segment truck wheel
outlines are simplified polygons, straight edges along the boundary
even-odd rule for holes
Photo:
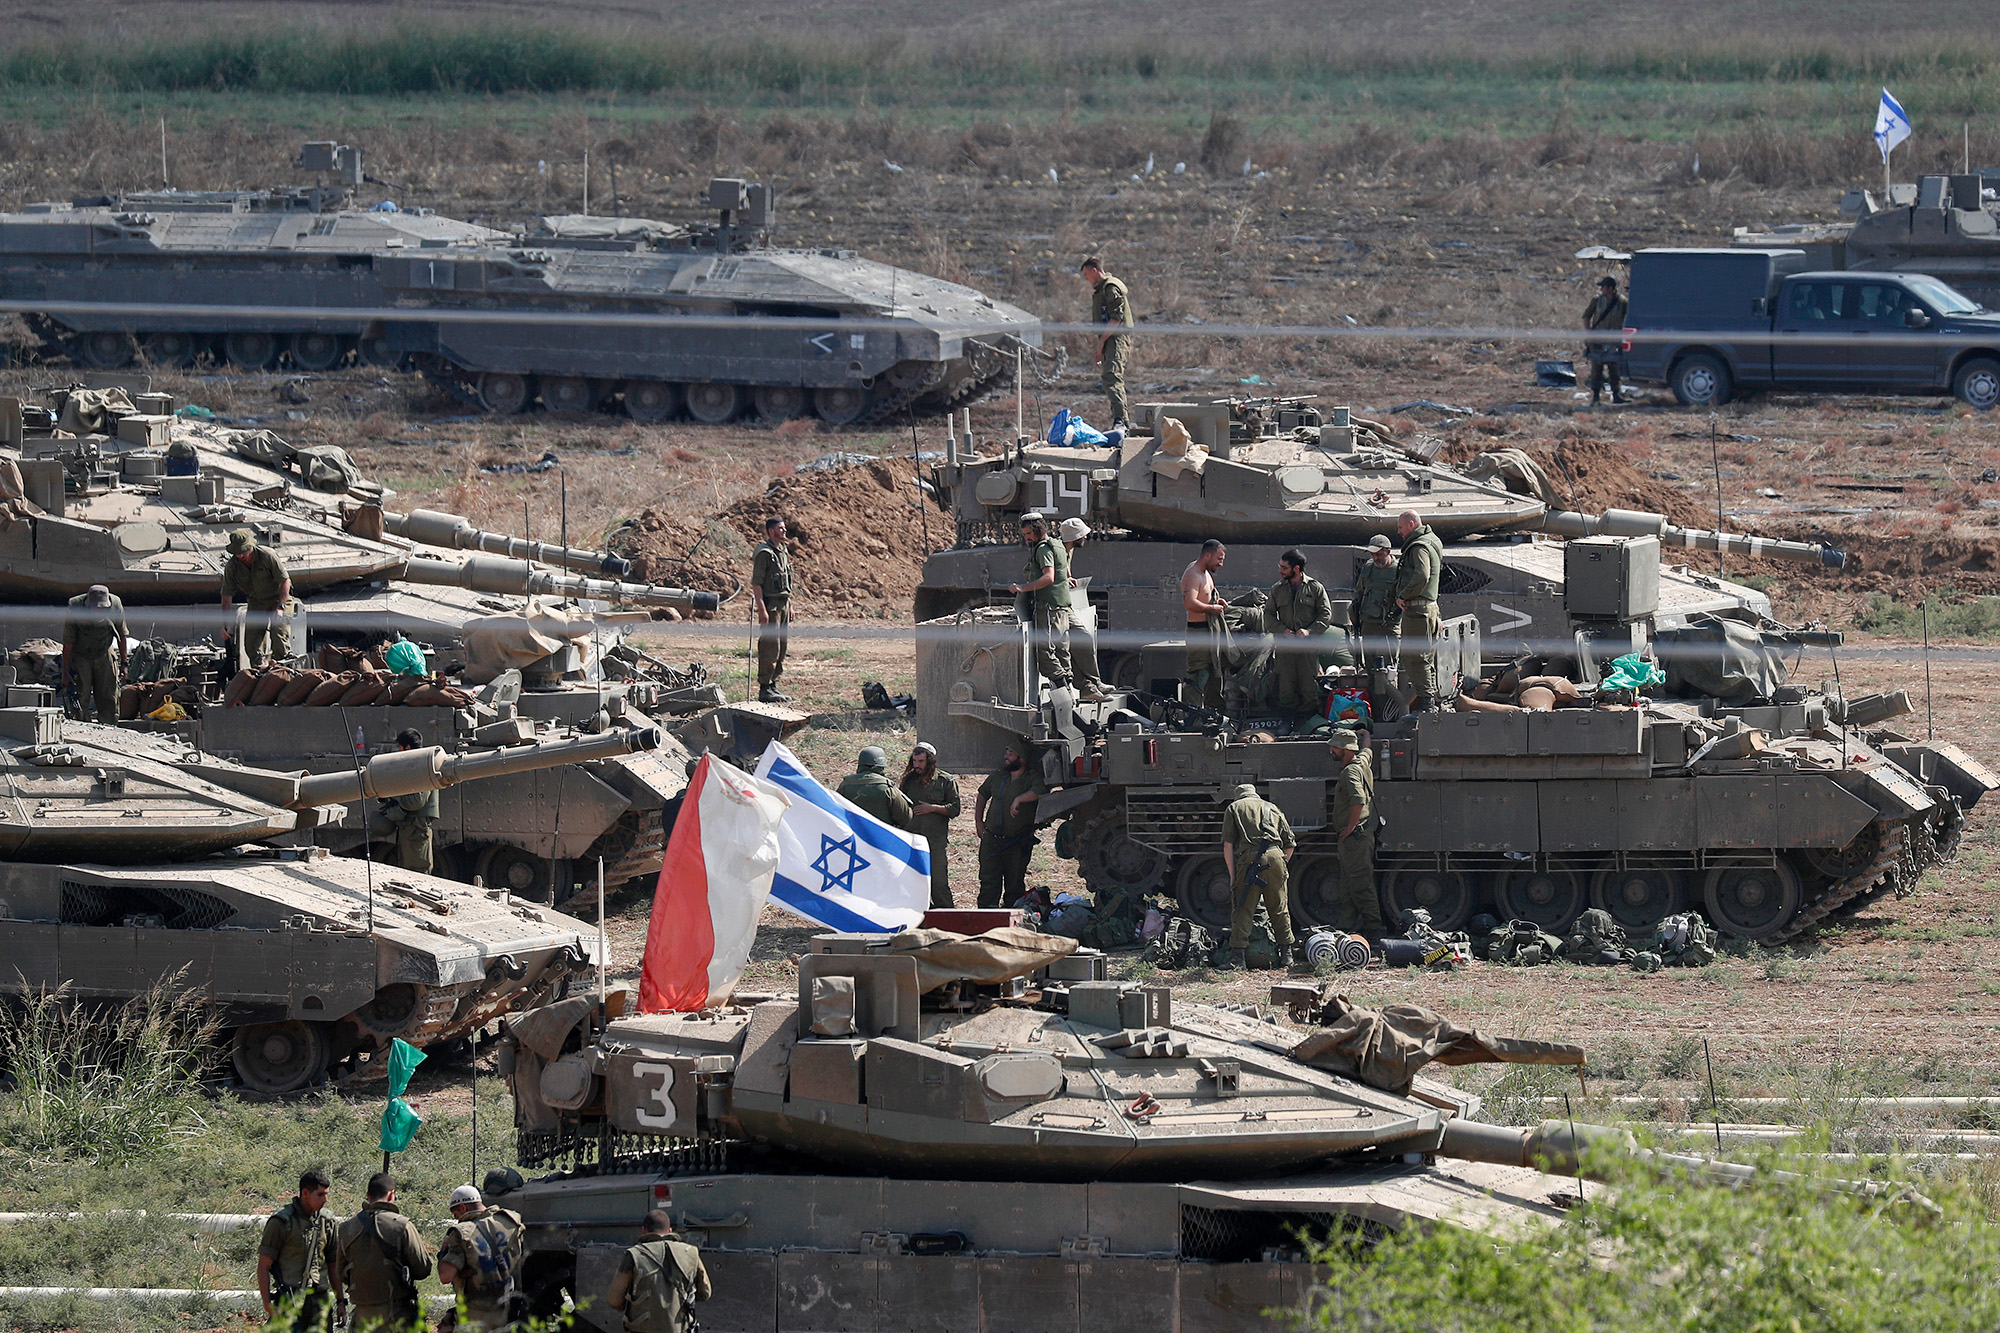
[[[1982,357],[1970,359],[1961,366],[1954,377],[1953,392],[1955,397],[1977,410],[1991,410],[2000,405],[2000,361]]]
[[[1694,354],[1686,357],[1676,364],[1671,375],[1671,387],[1678,402],[1690,406],[1719,406],[1730,401],[1733,386],[1730,371],[1720,359],[1706,354]]]

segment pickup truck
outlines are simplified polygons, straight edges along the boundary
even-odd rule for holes
[[[1805,251],[1794,249],[1648,249],[1632,254],[1626,334],[1627,382],[1665,383],[1683,405],[1714,406],[1743,392],[1768,388],[1916,394],[1948,391],[1978,410],[2000,406],[2000,317],[1929,275],[1805,270]]]

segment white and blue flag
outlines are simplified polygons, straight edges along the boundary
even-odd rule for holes
[[[1883,87],[1873,134],[1886,164],[1891,151],[1911,135],[1911,123],[1905,111],[1887,89]]]
[[[794,798],[778,829],[780,852],[771,901],[831,929],[844,932],[894,932],[914,926],[928,908],[930,897],[930,853],[927,839],[889,826],[818,782],[788,748],[775,741],[768,746],[756,771]]]

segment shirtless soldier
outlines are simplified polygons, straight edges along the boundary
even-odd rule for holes
[[[1228,606],[1218,599],[1213,574],[1223,566],[1227,552],[1220,539],[1205,540],[1197,559],[1184,569],[1179,586],[1187,615],[1186,702],[1220,710],[1222,698],[1220,661],[1217,649],[1222,624],[1220,618]]]

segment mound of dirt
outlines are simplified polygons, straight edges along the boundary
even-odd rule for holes
[[[1714,512],[1704,510],[1687,492],[1645,474],[1616,445],[1601,441],[1579,440],[1533,442],[1510,438],[1492,439],[1471,437],[1454,440],[1443,453],[1444,460],[1461,466],[1485,450],[1503,447],[1519,448],[1541,466],[1566,508],[1593,514],[1610,507],[1662,513],[1677,525],[1713,528]]]
[[[908,612],[930,545],[943,546],[950,543],[949,519],[933,507],[921,510],[910,464],[876,461],[775,479],[762,496],[739,502],[710,517],[646,508],[625,532],[618,546],[634,563],[634,578],[729,593],[749,576],[753,547],[763,539],[763,519],[772,514],[786,519],[794,556],[794,614],[870,617]],[[733,612],[743,615],[748,596]]]

